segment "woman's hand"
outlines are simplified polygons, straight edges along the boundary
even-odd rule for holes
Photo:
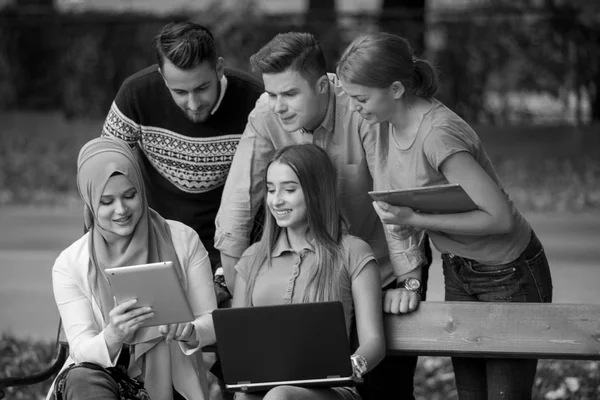
[[[114,343],[121,345],[130,341],[137,330],[144,323],[153,317],[154,313],[151,307],[134,307],[138,300],[133,299],[115,306],[109,313],[110,321],[106,329],[105,335],[108,335],[108,339]]]
[[[380,201],[376,201],[378,202],[373,202],[373,206],[376,212],[381,220],[384,224],[393,225],[412,225],[411,222],[414,217],[417,213],[412,209],[408,207],[393,206],[388,203]]]
[[[194,325],[190,322],[185,323],[173,324],[167,325],[163,325],[159,326],[159,331],[162,336],[166,338],[167,344],[173,340],[185,342],[190,342],[196,340],[195,329]]]

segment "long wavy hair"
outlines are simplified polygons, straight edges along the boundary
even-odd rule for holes
[[[265,186],[263,190],[265,197],[265,209],[270,210],[266,204],[266,175],[269,167],[274,163],[280,163],[289,166],[297,176],[303,192],[306,204],[308,228],[307,233],[313,244],[316,257],[303,296],[302,302],[316,302],[340,300],[340,280],[345,270],[343,262],[341,242],[346,229],[337,194],[337,180],[335,168],[327,153],[318,146],[311,144],[301,144],[286,147],[279,150],[270,161],[265,171]],[[265,225],[261,238],[257,243],[250,262],[250,271],[245,294],[245,306],[252,306],[252,296],[256,279],[263,268],[272,268],[271,255],[280,236],[285,230],[278,226],[272,213],[268,211],[265,216]]]

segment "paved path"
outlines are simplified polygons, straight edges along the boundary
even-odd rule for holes
[[[58,314],[53,298],[50,273],[54,260],[61,251],[81,235],[82,209],[0,208],[0,332],[9,332],[33,338],[52,339],[56,333]],[[600,213],[570,216],[562,214],[532,214],[526,215],[545,246],[552,267],[555,289],[554,302],[567,303],[600,303]],[[443,288],[439,254],[434,254],[435,259],[430,280],[429,300],[443,300]]]

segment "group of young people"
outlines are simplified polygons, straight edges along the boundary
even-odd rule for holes
[[[336,74],[327,73],[324,54],[312,33],[291,32],[278,35],[249,59],[253,70],[262,76],[262,82],[242,71],[225,68],[210,32],[197,24],[183,22],[167,24],[156,38],[157,64],[134,74],[123,83],[108,114],[101,137],[86,143],[78,157],[77,185],[85,206],[86,234],[58,255],[53,270],[54,293],[70,348],[70,355],[48,396],[69,399],[209,399],[201,347],[216,342],[210,313],[231,293],[233,307],[340,300],[354,351],[351,361],[356,375],[364,381],[355,387],[315,388],[280,386],[260,394],[236,394],[236,398],[293,399],[413,399],[413,380],[417,357],[386,357],[382,313],[413,313],[425,296],[432,242],[442,254],[446,300],[475,301],[551,302],[552,280],[542,245],[503,189],[479,138],[466,122],[434,98],[439,78],[433,65],[414,56],[406,39],[381,32],[358,38],[348,46],[337,64]],[[150,307],[136,307],[135,300],[116,305],[104,269],[156,261],[174,261],[194,313],[194,322],[155,327],[140,327],[153,315]],[[453,358],[453,363],[459,399],[531,399],[536,360]],[[367,191],[427,186],[458,182],[479,208],[475,211],[445,215],[430,215],[372,200]],[[225,279],[213,279],[222,269]]]

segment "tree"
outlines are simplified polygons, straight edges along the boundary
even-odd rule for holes
[[[338,27],[336,7],[335,6],[335,0],[309,0],[305,23],[305,30],[315,35],[319,41],[324,52],[327,62],[327,71],[334,71],[334,66],[341,54],[339,45],[341,41]]]
[[[54,0],[14,0],[14,6],[17,10],[21,10],[35,12],[35,13],[54,11]]]
[[[379,24],[381,31],[397,34],[406,38],[410,43],[416,55],[422,55],[425,51],[425,11],[425,0],[383,0]]]
[[[550,0],[545,3],[550,15],[549,22],[547,26],[549,39],[556,49],[562,50],[568,65],[568,70],[563,72],[563,81],[574,94],[577,100],[577,122],[581,122],[582,97],[585,94],[589,100],[590,106],[590,121],[600,121],[600,6],[595,2],[578,2],[574,4],[570,2],[559,2]]]

